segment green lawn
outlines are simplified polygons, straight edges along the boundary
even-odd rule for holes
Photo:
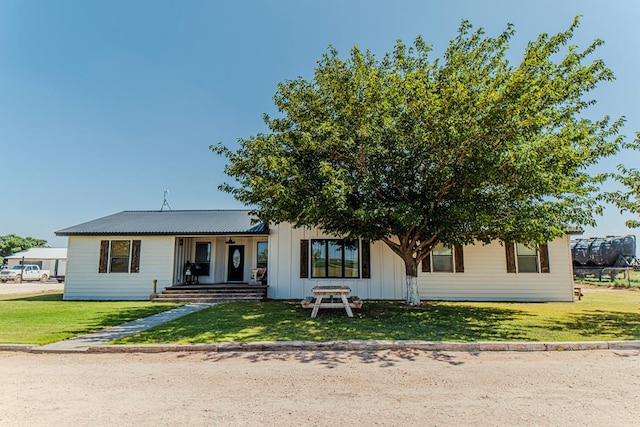
[[[141,301],[135,302],[96,302],[62,301],[62,293],[46,293],[34,295],[8,295],[0,296],[0,344],[35,344],[42,345],[69,338],[74,336],[148,316],[177,306],[180,304],[160,304]]]
[[[640,292],[633,290],[588,290],[583,300],[575,303],[458,303],[444,302],[426,303],[416,308],[409,308],[398,302],[365,302],[362,309],[355,311],[355,318],[348,318],[342,310],[321,310],[317,319],[309,318],[310,309],[304,309],[296,302],[281,302],[221,304],[141,333],[119,340],[118,344],[149,343],[200,343],[303,340],[318,341],[360,339],[450,341],[574,341],[597,340],[629,340],[640,339]]]

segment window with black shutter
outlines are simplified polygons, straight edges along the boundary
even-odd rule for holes
[[[452,247],[439,243],[433,247],[432,252],[421,262],[422,272],[434,272],[439,273],[443,272],[454,273],[464,273],[464,266],[463,247],[456,245]]]
[[[100,245],[99,266],[98,273],[138,273],[140,269],[140,260],[141,240],[101,240]]]
[[[507,273],[550,273],[548,248],[547,244],[541,244],[535,245],[519,243],[506,243],[505,246],[506,251]]]

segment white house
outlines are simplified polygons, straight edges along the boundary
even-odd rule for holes
[[[317,285],[346,284],[362,299],[404,300],[405,271],[403,261],[382,242],[347,241],[327,235],[316,229],[294,228],[288,224],[269,226],[254,222],[248,210],[204,210],[200,211],[126,211],[58,231],[58,236],[68,236],[68,261],[64,299],[69,300],[148,299],[153,290],[153,280],[157,280],[159,289],[197,280],[200,284],[247,283],[257,268],[267,268],[268,297],[274,299],[298,299],[311,295],[311,288]],[[424,300],[493,301],[574,301],[572,266],[569,238],[565,236],[534,249],[518,244],[491,243],[452,248],[438,246],[423,264],[418,278],[420,297]]]

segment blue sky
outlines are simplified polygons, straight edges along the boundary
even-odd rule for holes
[[[162,205],[163,190],[170,189],[169,202],[173,209],[242,208],[231,196],[216,189],[224,180],[224,160],[210,152],[208,146],[219,141],[232,146],[238,138],[266,131],[261,114],[275,112],[272,100],[278,81],[311,75],[316,62],[331,44],[344,56],[354,44],[381,56],[392,49],[397,38],[409,41],[420,35],[434,47],[434,54],[440,54],[464,18],[495,36],[510,22],[515,24],[516,34],[510,55],[517,61],[527,41],[535,38],[541,32],[556,33],[567,28],[576,14],[584,15],[574,42],[584,48],[596,37],[607,43],[597,53],[615,73],[617,80],[600,86],[594,95],[599,102],[589,115],[627,116],[624,132],[630,139],[640,127],[640,115],[638,111],[640,64],[638,57],[640,2],[632,1],[413,1],[333,1],[272,1],[0,0],[0,161],[2,165],[2,204],[0,208],[0,235],[12,233],[46,239],[51,246],[66,246],[66,239],[55,237],[53,231],[123,210],[158,210]],[[595,230],[587,228],[586,235],[627,234],[622,215],[610,208]],[[638,168],[640,154],[624,153],[599,165],[599,170],[612,170],[619,161]]]

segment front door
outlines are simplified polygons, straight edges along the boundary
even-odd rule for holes
[[[229,245],[228,268],[228,281],[231,282],[237,281],[240,282],[244,280],[244,246],[240,245]]]

